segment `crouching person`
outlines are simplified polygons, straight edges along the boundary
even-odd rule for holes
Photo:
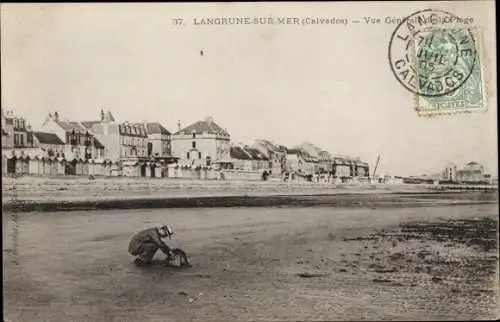
[[[172,257],[171,248],[162,241],[162,238],[170,237],[174,234],[169,224],[164,226],[149,228],[142,231],[133,236],[129,244],[129,253],[134,256],[137,256],[133,263],[139,266],[150,265],[158,249],[162,250],[168,257]]]

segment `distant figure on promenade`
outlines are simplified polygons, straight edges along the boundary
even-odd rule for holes
[[[164,226],[149,228],[144,230],[133,236],[129,244],[128,250],[130,254],[137,257],[134,261],[135,264],[139,266],[150,265],[155,254],[160,248],[168,257],[172,257],[171,248],[162,241],[162,238],[171,237],[174,233],[169,225],[162,225]]]
[[[225,175],[222,169],[221,168],[219,172],[221,180],[225,180]]]

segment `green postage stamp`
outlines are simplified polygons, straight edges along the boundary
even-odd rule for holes
[[[389,48],[389,58],[392,70],[397,79],[403,86],[414,94],[415,108],[418,114],[424,116],[473,112],[487,110],[487,89],[485,79],[481,43],[481,37],[479,31],[471,26],[466,24],[465,20],[443,11],[426,9],[415,13],[409,16],[397,27],[392,36]]]

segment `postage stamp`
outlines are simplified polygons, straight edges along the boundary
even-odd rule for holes
[[[426,9],[412,14],[402,21],[394,31],[391,38],[389,48],[389,60],[393,73],[402,86],[414,94],[415,108],[418,114],[424,116],[470,112],[487,109],[486,87],[483,62],[480,45],[481,41],[480,32],[466,20],[441,10]]]

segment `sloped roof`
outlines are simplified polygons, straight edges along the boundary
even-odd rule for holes
[[[150,134],[161,134],[170,135],[171,133],[164,127],[159,123],[157,122],[149,122],[146,124],[147,132]]]
[[[233,146],[231,147],[230,148],[230,154],[231,158],[235,159],[244,160],[250,160],[252,159],[250,155],[249,154],[245,152],[243,148],[238,146]]]
[[[64,145],[64,143],[55,133],[39,132],[33,132],[33,135],[36,137],[40,144],[45,144],[60,145]]]
[[[299,149],[291,148],[293,149],[287,149],[287,154],[299,154],[303,152]]]
[[[279,152],[284,151],[288,150],[287,149],[285,146],[279,145],[275,143],[272,141],[264,139],[256,139],[255,142],[269,151]]]
[[[258,150],[254,148],[245,148],[245,150],[254,158],[252,159],[259,160],[268,160],[270,159]]]
[[[182,129],[175,133],[176,134],[181,134],[179,133],[183,132],[186,134],[196,133],[197,134],[209,133],[210,134],[219,134],[228,135],[229,137],[229,133],[213,121],[203,120],[204,121],[199,121],[189,126]]]
[[[64,121],[58,120],[60,121],[56,121],[57,124],[66,131],[69,132],[74,131],[72,130],[79,131],[85,131],[86,129],[85,127],[78,122],[74,122]]]
[[[95,148],[102,149],[104,149],[105,148],[103,144],[95,137],[94,138],[94,144]]]
[[[79,122],[87,129],[88,129],[92,128],[95,124],[98,124],[102,122],[100,121],[81,121],[83,122]]]
[[[108,111],[107,114],[107,119],[110,121],[115,122],[115,118],[114,117],[110,111]]]

